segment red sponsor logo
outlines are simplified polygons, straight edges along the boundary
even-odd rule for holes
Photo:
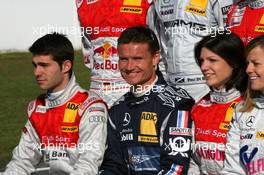
[[[103,60],[103,62],[101,63],[94,61],[93,68],[93,69],[97,69],[114,70],[118,70],[118,66],[117,63],[113,63],[110,59],[111,56],[115,54],[117,54],[117,48],[113,47],[111,43],[109,42],[105,42],[102,46],[97,48],[94,50],[94,54],[98,54],[102,56]]]
[[[106,42],[102,45],[104,46],[99,47],[94,50],[95,55],[96,53],[101,55],[105,61],[106,60],[110,58],[110,56],[111,56],[115,54],[117,54],[117,48],[113,47],[111,43],[110,42]]]
[[[223,161],[225,158],[225,153],[224,151],[216,150],[218,149],[213,150],[201,148],[198,148],[196,151],[197,154],[202,158],[206,160],[210,160]]]
[[[112,61],[108,60],[106,60],[102,63],[94,62],[93,67],[93,68],[98,70],[98,69],[113,70],[118,70],[118,65],[116,63],[112,63]]]
[[[264,171],[264,158],[260,158],[260,159],[253,160],[250,162],[246,164],[246,168],[249,173],[252,174],[261,174],[263,173],[260,173]]]

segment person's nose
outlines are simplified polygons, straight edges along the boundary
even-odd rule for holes
[[[253,72],[254,68],[253,64],[252,63],[248,63],[246,70],[246,73],[249,74]]]
[[[200,66],[200,67],[202,71],[202,72],[208,70],[209,66],[208,62],[207,61],[203,61]]]
[[[132,70],[134,69],[134,61],[131,59],[129,59],[126,66],[127,70],[131,71]]]
[[[40,66],[36,66],[35,68],[34,66],[34,74],[37,78],[37,76],[41,75],[41,73],[42,71]]]

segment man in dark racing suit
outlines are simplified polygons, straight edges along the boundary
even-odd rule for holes
[[[152,30],[144,27],[133,27],[127,29],[123,32],[118,40],[119,65],[121,74],[128,84],[132,85],[130,91],[121,97],[112,107],[109,112],[110,117],[108,125],[108,146],[101,169],[101,175],[126,175],[124,174],[138,175],[187,174],[189,164],[191,145],[191,130],[190,111],[194,101],[188,93],[184,89],[168,86],[163,79],[160,73],[156,73],[155,71],[160,58],[160,48],[156,37]]]

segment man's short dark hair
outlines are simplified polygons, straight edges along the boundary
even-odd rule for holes
[[[136,27],[132,27],[128,28],[122,32],[121,36],[118,39],[118,46],[122,44],[137,43],[146,43],[148,44],[150,53],[153,54],[160,50],[160,48],[158,40],[155,34],[151,29],[141,26],[134,26]]]
[[[74,54],[74,49],[71,42],[70,41],[65,35],[61,34],[54,32],[56,33],[48,34],[47,34],[40,38],[35,41],[29,49],[29,51],[34,55],[32,56],[41,55],[48,55],[52,56],[53,60],[57,62],[61,67],[62,65],[62,63],[67,60],[70,60],[73,66]],[[72,72],[72,68],[70,71],[70,75]]]

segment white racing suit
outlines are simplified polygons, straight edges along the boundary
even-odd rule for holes
[[[155,19],[148,19],[150,27],[154,29],[159,36],[162,48],[162,59],[164,62],[166,69],[166,79],[170,85],[179,86],[187,90],[190,95],[197,101],[208,93],[209,89],[205,83],[205,81],[200,69],[194,58],[194,48],[195,44],[208,34],[216,32],[215,30],[223,31],[227,18],[226,16],[229,9],[233,2],[232,0],[158,0],[154,1],[155,9],[155,15],[149,16]]]
[[[75,81],[74,74],[72,77],[66,88],[58,94],[45,94],[40,96],[35,100],[29,103],[28,108],[28,116],[29,118],[23,130],[19,144],[13,151],[12,159],[7,166],[3,175],[28,175],[35,171],[37,164],[42,160],[47,167],[49,167],[49,174],[54,174],[58,175],[65,174],[75,175],[73,174],[83,175],[85,174],[94,175],[98,173],[98,169],[103,159],[105,149],[107,129],[107,110],[105,105],[98,95],[94,93],[85,91]]]
[[[242,103],[239,104],[235,110],[234,117],[231,127],[227,136],[226,151],[226,158],[224,164],[224,170],[219,174],[228,175],[244,175],[246,174],[251,175],[255,174],[256,175],[264,175],[264,127],[263,123],[264,111],[264,96],[254,99],[256,106],[252,111],[248,112],[238,112],[242,105]]]

